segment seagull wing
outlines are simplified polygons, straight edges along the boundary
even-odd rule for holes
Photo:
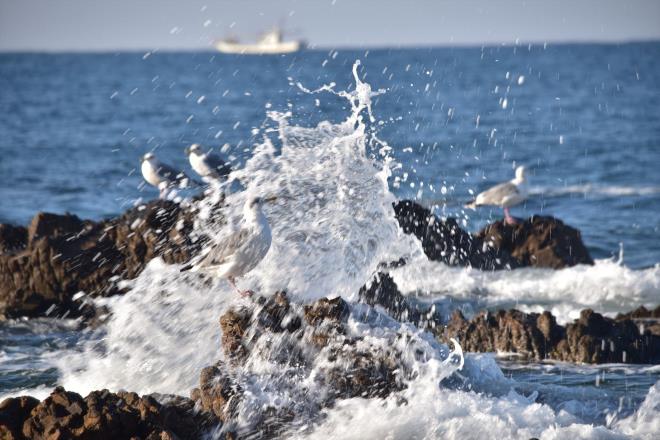
[[[213,154],[207,154],[205,160],[206,163],[209,168],[212,169],[214,174],[217,174],[217,177],[223,177],[227,175],[231,172],[231,168],[228,163],[225,162],[219,155]]]
[[[185,184],[186,187],[191,184],[195,185],[199,185],[199,183],[190,178],[182,171],[161,162],[162,163],[158,163],[157,172],[163,180],[167,180],[171,184],[175,183],[179,185]]]
[[[479,194],[476,199],[476,205],[499,205],[503,203],[506,198],[519,194],[519,189],[513,182],[506,182],[497,185]]]
[[[198,264],[199,267],[204,267],[217,266],[226,263],[228,259],[234,255],[236,251],[246,244],[250,237],[250,230],[245,228],[244,228],[231,234],[224,240],[213,245],[210,251],[202,258]]]

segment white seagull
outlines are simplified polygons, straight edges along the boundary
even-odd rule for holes
[[[144,155],[141,159],[141,172],[146,182],[159,189],[161,198],[165,196],[169,188],[178,185],[184,187],[192,182],[185,173],[159,161],[152,152]]]
[[[254,269],[267,254],[270,248],[272,240],[270,225],[261,208],[264,203],[274,201],[275,197],[262,198],[258,197],[249,197],[243,208],[243,216],[241,228],[222,241],[210,245],[207,251],[194,263],[181,269],[181,271],[205,272],[215,277],[227,279],[232,286],[240,295],[245,296],[252,295],[251,291],[240,291],[236,285],[236,278],[244,275]]]
[[[191,166],[195,172],[203,178],[208,178],[221,180],[226,178],[231,171],[231,167],[219,155],[208,152],[204,152],[199,144],[194,143],[184,150],[188,158]]]
[[[464,207],[474,209],[478,206],[487,205],[504,207],[505,221],[509,224],[515,224],[518,222],[510,215],[509,208],[519,204],[526,200],[527,196],[525,185],[526,181],[525,174],[525,166],[518,166],[515,172],[515,178],[510,181],[499,184],[477,195],[476,199]]]

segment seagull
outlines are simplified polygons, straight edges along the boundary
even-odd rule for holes
[[[509,208],[523,202],[527,197],[525,186],[526,179],[525,174],[526,167],[522,166],[518,166],[515,172],[515,178],[508,182],[501,183],[477,195],[476,199],[464,206],[467,208],[476,209],[476,207],[484,205],[499,206],[504,208],[505,220],[507,224],[515,224],[518,222],[510,215]]]
[[[184,150],[188,158],[191,166],[195,172],[203,178],[210,178],[220,180],[226,178],[231,171],[231,167],[219,155],[208,152],[204,152],[199,144],[194,143]]]
[[[242,227],[220,242],[212,244],[200,259],[193,264],[183,267],[180,271],[205,272],[217,278],[226,278],[234,289],[242,296],[252,295],[251,291],[241,291],[236,285],[236,278],[244,275],[254,269],[267,254],[270,248],[272,240],[271,230],[268,221],[261,208],[264,203],[275,201],[276,197],[263,198],[259,197],[249,197],[243,208]]]
[[[144,155],[141,159],[141,172],[146,182],[159,189],[161,198],[165,197],[167,189],[176,185],[185,186],[192,183],[190,179],[185,173],[159,161],[152,152]]]

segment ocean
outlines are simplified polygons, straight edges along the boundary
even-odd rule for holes
[[[268,192],[289,188],[296,198],[267,212],[273,227],[273,249],[245,282],[266,292],[285,287],[299,302],[337,293],[351,301],[380,261],[413,254],[412,263],[391,272],[401,291],[448,311],[459,308],[465,313],[514,307],[527,311],[551,310],[562,324],[575,319],[588,306],[611,317],[642,305],[656,307],[660,299],[660,43],[615,44],[517,45],[487,47],[349,50],[307,50],[287,56],[230,56],[210,52],[67,54],[0,54],[0,223],[26,224],[37,211],[70,212],[84,218],[102,220],[159,195],[156,189],[143,185],[138,159],[149,150],[166,162],[190,172],[183,149],[194,142],[223,153],[243,176],[248,188]],[[309,437],[438,438],[449,435],[478,438],[486,425],[496,437],[592,438],[651,437],[659,429],[660,367],[620,364],[598,366],[520,362],[492,355],[466,354],[465,376],[470,390],[439,386],[429,371],[410,384],[406,398],[417,403],[402,408],[389,399],[380,403],[353,398],[321,417]],[[48,318],[0,322],[0,396],[31,393],[43,397],[55,383],[81,393],[103,388],[188,395],[197,380],[199,370],[219,357],[217,315],[236,299],[225,282],[209,287],[187,284],[175,269],[155,259],[122,297],[103,300],[115,314],[109,323],[99,331],[80,331],[71,323]],[[474,232],[503,215],[499,209],[467,210],[462,206],[489,185],[511,179],[516,165],[527,166],[531,196],[526,203],[513,209],[514,216],[552,215],[579,229],[596,264],[560,270],[528,269],[491,273],[427,262],[411,238],[400,236],[386,208],[395,199],[412,198],[444,217],[456,217],[463,228]],[[241,193],[230,199],[230,210],[240,210]],[[384,328],[367,336],[376,339],[391,330]],[[149,341],[158,328],[158,344]]]

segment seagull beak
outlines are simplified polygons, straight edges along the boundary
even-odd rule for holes
[[[190,155],[191,149],[190,151],[190,147],[186,147],[184,150],[184,151],[186,155]]]

